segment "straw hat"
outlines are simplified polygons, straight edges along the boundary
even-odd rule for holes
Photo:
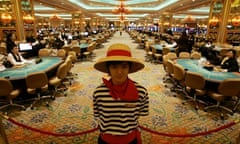
[[[108,69],[106,63],[106,62],[115,61],[124,61],[130,62],[132,63],[131,67],[129,71],[129,73],[133,73],[138,71],[144,68],[144,64],[135,58],[132,57],[130,49],[127,45],[119,43],[117,43],[112,45],[108,48],[108,50],[106,56],[106,57],[100,59],[94,64],[94,68],[102,72],[108,73]]]

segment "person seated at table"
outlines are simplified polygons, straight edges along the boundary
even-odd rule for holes
[[[169,43],[165,46],[171,48],[176,48],[177,46],[177,42],[173,39],[169,39],[167,42]]]
[[[225,69],[229,72],[239,72],[239,67],[236,56],[236,51],[231,49],[232,50],[228,50],[225,56],[222,60],[220,65],[222,69]]]
[[[180,37],[177,42],[178,48],[176,51],[177,55],[178,56],[180,52],[190,52],[190,49],[188,37],[187,33],[184,31]]]
[[[11,50],[10,54],[9,52],[7,58],[7,59],[13,66],[17,65],[21,65],[29,63],[33,63],[33,61],[24,59],[20,53],[19,54],[19,50],[17,46],[14,46]]]
[[[13,33],[9,33],[6,38],[6,41],[7,53],[10,53],[12,48],[15,46],[16,46],[15,39],[16,41],[16,35]]]

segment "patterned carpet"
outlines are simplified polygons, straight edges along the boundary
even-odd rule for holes
[[[141,49],[137,49],[137,44],[132,41],[127,33],[125,33],[121,36],[117,33],[115,33],[114,37],[108,40],[108,42],[104,44],[104,48],[96,49],[94,52],[96,56],[92,61],[77,62],[71,72],[79,74],[74,80],[73,85],[69,87],[67,98],[60,94],[54,101],[50,101],[50,106],[46,107],[42,102],[35,110],[28,109],[25,111],[13,111],[9,116],[16,121],[23,124],[49,132],[56,133],[74,133],[85,131],[96,127],[96,124],[93,119],[92,100],[92,94],[95,87],[101,83],[101,79],[104,74],[93,69],[93,63],[100,57],[105,56],[106,47],[113,43],[120,42],[128,44],[132,48],[133,56],[138,58],[144,61],[145,52]],[[131,78],[145,86],[149,90],[150,104],[150,116],[140,118],[140,125],[155,131],[166,133],[178,134],[195,133],[207,131],[218,127],[233,121],[240,116],[239,111],[232,116],[230,114],[224,121],[220,119],[218,114],[214,111],[204,112],[203,110],[195,111],[190,102],[184,105],[182,104],[183,96],[177,94],[177,97],[173,97],[173,93],[170,92],[168,88],[165,88],[162,79],[165,74],[161,64],[154,64],[145,62],[145,67],[142,71],[130,75]],[[58,137],[46,135],[31,131],[18,126],[4,119],[4,126],[10,144],[93,144],[97,143],[98,131],[82,135],[71,137]],[[239,123],[231,127],[218,132],[207,135],[195,137],[178,138],[174,137],[168,137],[155,134],[142,130],[142,134],[143,144],[197,144],[201,143],[208,144],[234,144],[237,136],[239,133],[240,125]]]

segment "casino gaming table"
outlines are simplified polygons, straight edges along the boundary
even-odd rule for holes
[[[61,58],[57,57],[42,57],[41,60],[41,62],[36,64],[27,64],[21,67],[15,68],[8,68],[3,71],[0,72],[0,77],[7,78],[12,81],[21,80],[25,80],[26,76],[31,73],[36,72],[43,71],[47,73],[51,72],[52,71],[58,67],[63,61]]]
[[[80,44],[79,46],[81,50],[81,52],[82,54],[87,51],[87,49],[89,45],[90,44],[84,43]]]
[[[153,48],[154,48],[159,52],[161,52],[163,48],[163,46],[159,44],[154,44],[150,46]],[[172,47],[167,47],[171,50],[169,51],[175,51],[176,48]]]
[[[188,59],[178,59],[177,58],[176,63],[179,64],[189,71],[196,72],[202,75],[207,81],[219,83],[225,79],[232,78],[240,78],[240,74],[239,73],[231,72],[222,72],[212,71],[208,70],[203,67],[199,65],[198,64],[198,60]]]

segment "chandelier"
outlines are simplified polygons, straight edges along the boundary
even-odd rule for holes
[[[123,2],[123,0],[121,0],[120,3],[119,7],[111,11],[115,14],[120,14],[120,21],[124,21],[125,17],[124,18],[124,14],[129,14],[130,13],[130,9],[129,11],[125,6]]]
[[[181,21],[184,23],[196,23],[196,19],[191,16],[192,15],[188,15]]]
[[[62,20],[63,19],[59,16],[57,16],[56,14],[54,15],[51,17],[50,16],[50,21],[53,21],[58,22]]]
[[[213,18],[209,20],[210,25],[215,26],[219,23],[219,19],[218,18],[214,16]]]
[[[240,16],[236,16],[234,17],[233,17],[232,21],[232,25],[235,26],[240,26]]]
[[[8,24],[11,23],[12,19],[12,16],[10,14],[6,13],[2,13],[1,15],[1,19],[4,24]]]
[[[125,7],[123,1],[123,0],[120,1],[120,6],[112,11],[114,14],[129,14],[130,12],[131,11],[126,8]]]
[[[30,14],[26,14],[28,15],[23,16],[23,19],[25,23],[29,24],[33,24],[34,20],[34,19]]]

